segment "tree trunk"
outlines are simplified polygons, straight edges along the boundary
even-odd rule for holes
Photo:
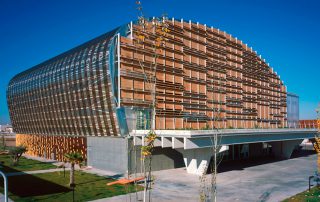
[[[143,202],[146,202],[147,190],[147,178],[146,173],[145,158],[147,157],[143,157],[143,166],[144,172],[143,170],[144,174],[144,187],[143,198]]]
[[[74,185],[74,179],[75,165],[74,163],[71,163],[70,174],[70,180],[69,185],[72,186]]]
[[[14,157],[13,156],[13,160],[12,164],[13,166],[17,166],[18,164],[18,158]]]

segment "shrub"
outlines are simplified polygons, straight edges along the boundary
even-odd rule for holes
[[[12,160],[12,164],[13,166],[17,166],[19,162],[19,160],[23,153],[24,154],[27,150],[28,149],[24,146],[17,146],[15,147],[9,147],[9,153],[8,153]]]

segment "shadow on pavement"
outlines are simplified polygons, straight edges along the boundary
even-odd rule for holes
[[[276,162],[282,160],[271,156],[266,156],[268,157],[262,157],[251,159],[236,160],[230,161],[222,161],[220,165],[218,167],[218,173],[221,173],[236,170],[243,170],[246,168],[261,165]]]
[[[246,168],[271,163],[286,160],[284,159],[280,159],[270,155],[271,156],[259,157],[249,159],[222,161],[220,165],[218,167],[218,173],[229,172],[227,171],[238,170],[243,170]],[[304,157],[316,154],[317,153],[313,150],[308,150],[301,149],[297,150],[294,150],[291,156],[291,159],[295,158]],[[210,165],[208,171],[210,171],[212,167],[212,162],[210,162]]]
[[[291,159],[294,158],[304,157],[309,156],[317,153],[316,152],[315,150],[306,150],[302,149],[300,150],[294,150],[291,156]]]

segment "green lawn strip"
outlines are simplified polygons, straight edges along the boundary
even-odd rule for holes
[[[291,197],[288,198],[283,201],[284,202],[319,202],[320,200],[320,188],[316,187],[313,187],[310,191],[310,193],[308,190],[300,193]]]
[[[6,173],[23,171],[27,171],[42,170],[57,168],[57,166],[56,166],[51,163],[41,162],[36,160],[28,159],[24,157],[21,157],[19,161],[19,165],[15,166],[12,166],[12,161],[9,155],[0,155],[0,162],[3,162],[2,168],[0,168],[0,170]]]
[[[66,176],[63,175],[63,170],[58,172],[46,173],[41,174],[13,176],[8,178],[9,184],[9,198],[17,202],[22,201],[72,201],[72,191],[69,187],[69,172],[66,172]],[[86,201],[110,197],[124,194],[135,191],[134,185],[118,185],[106,186],[108,182],[114,181],[114,179],[107,178],[79,171],[75,171],[75,178],[76,185],[75,192],[75,201]],[[141,191],[143,187],[138,186],[136,191]],[[2,184],[0,188],[3,192]]]

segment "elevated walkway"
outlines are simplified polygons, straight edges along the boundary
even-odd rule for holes
[[[171,147],[174,149],[181,148],[186,150],[191,149],[211,147],[213,146],[213,138],[215,134],[218,138],[218,145],[224,145],[243,144],[263,142],[273,142],[277,141],[298,140],[309,139],[314,138],[317,133],[317,129],[222,129],[220,130],[156,130],[155,132],[158,137],[155,142],[155,146],[163,147]],[[137,130],[131,132],[130,136],[132,136],[135,145],[144,145],[144,137],[148,134],[149,130]]]
[[[267,143],[272,146],[272,151],[276,157],[289,159],[295,147],[301,143],[303,139],[314,139],[317,133],[317,129],[222,129],[220,130],[157,130],[155,131],[157,138],[154,143],[154,147],[171,148],[177,150],[183,154],[184,162],[188,173],[202,175],[206,170],[210,161],[210,159],[213,154],[213,148],[216,138],[217,151],[222,152],[228,150],[229,145],[260,143]],[[135,130],[129,135],[133,138],[134,146],[144,146],[145,142],[144,138],[148,134],[149,130]]]

